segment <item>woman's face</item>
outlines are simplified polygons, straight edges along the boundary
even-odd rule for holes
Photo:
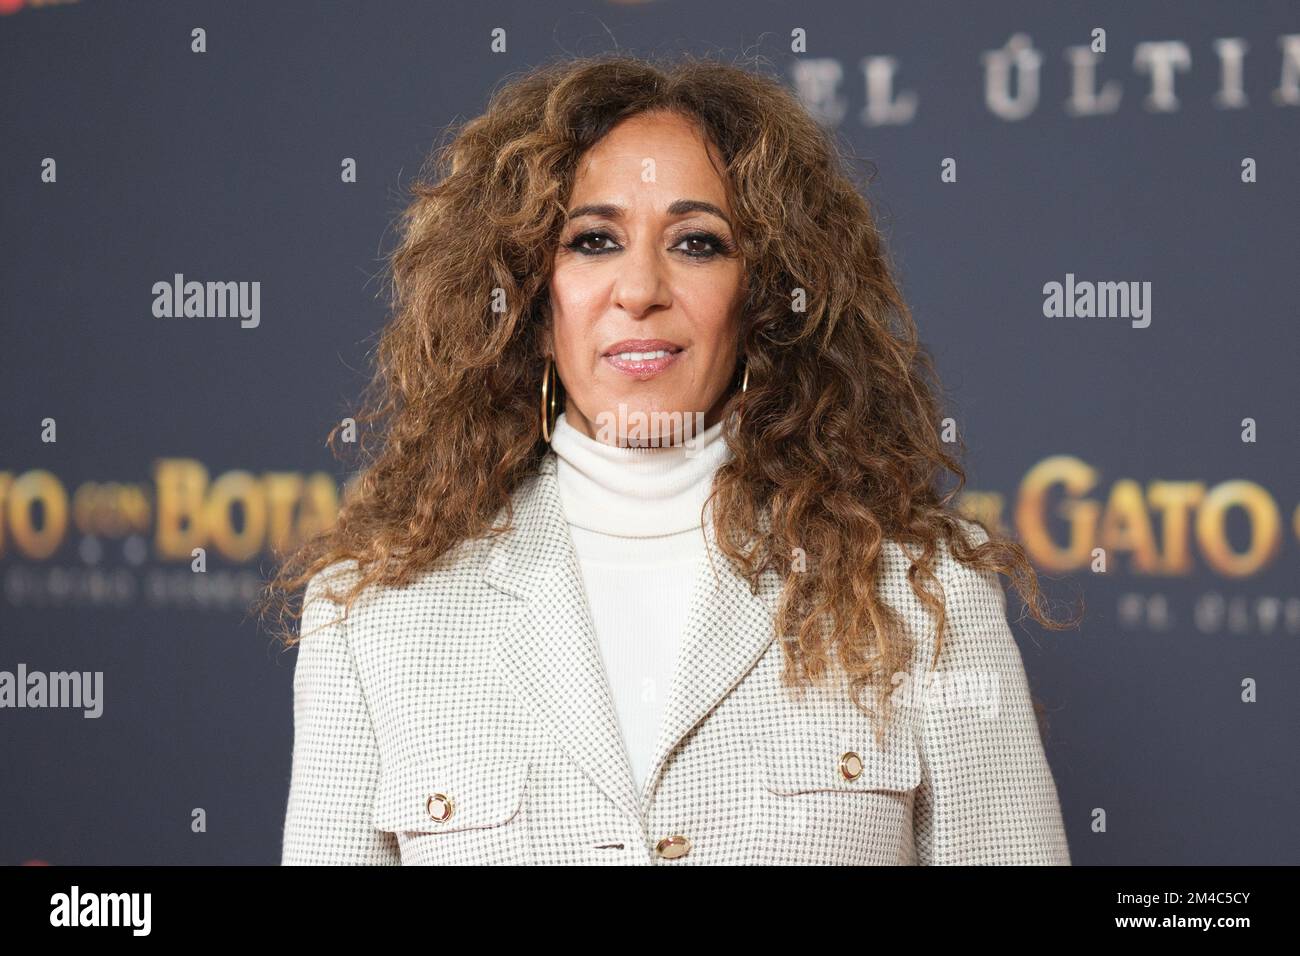
[[[566,390],[566,420],[590,437],[615,445],[681,442],[718,421],[736,368],[738,331],[745,279],[743,264],[736,252],[724,184],[709,157],[722,166],[717,150],[707,147],[697,126],[673,113],[640,114],[621,122],[581,158],[550,282],[553,346],[557,372]],[[638,421],[658,430],[657,440],[636,429]]]

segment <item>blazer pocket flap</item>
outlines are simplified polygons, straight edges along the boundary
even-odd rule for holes
[[[851,720],[840,726],[823,723],[795,725],[778,734],[756,740],[763,768],[765,785],[771,792],[788,795],[823,790],[845,792],[892,791],[907,792],[921,784],[922,770],[918,746],[897,716],[898,724],[890,727],[883,744],[878,745],[872,729],[865,718]]]
[[[398,832],[443,833],[499,826],[510,821],[522,806],[529,765],[528,758],[517,754],[475,760],[459,759],[401,766],[381,771],[373,805],[373,824],[377,829]]]

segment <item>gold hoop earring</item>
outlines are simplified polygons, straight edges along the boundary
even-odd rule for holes
[[[552,434],[557,417],[556,410],[556,395],[557,387],[555,367],[551,357],[547,355],[547,365],[543,376],[541,392],[541,414],[543,439],[549,444],[552,438]],[[549,399],[549,415],[548,412],[548,397]]]
[[[749,374],[749,363],[750,362],[746,361],[745,369],[742,384],[742,394],[747,390],[747,386]]]

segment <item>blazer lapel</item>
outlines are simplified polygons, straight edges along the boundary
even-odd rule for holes
[[[774,571],[763,575],[756,595],[718,549],[710,526],[706,535],[707,554],[689,600],[686,624],[653,759],[641,795],[637,794],[589,609],[580,565],[556,487],[554,454],[545,455],[536,478],[514,497],[514,530],[494,538],[482,572],[486,582],[521,602],[507,624],[497,632],[494,653],[497,666],[537,714],[546,730],[615,804],[644,823],[665,761],[683,738],[720,702],[759,659],[773,640],[773,616],[783,583]]]
[[[760,576],[756,594],[718,548],[712,525],[706,527],[706,554],[692,592],[669,699],[662,718],[656,750],[640,796],[643,817],[648,818],[649,807],[665,763],[682,739],[724,699],[764,654],[774,639],[774,616],[783,586],[780,576],[770,569]]]
[[[521,693],[550,735],[616,805],[637,819],[641,819],[630,767],[586,599],[580,567],[554,481],[554,455],[546,455],[537,479],[515,497],[515,530],[495,538],[483,571],[487,583],[522,600],[508,624],[496,634],[495,659],[506,679]]]

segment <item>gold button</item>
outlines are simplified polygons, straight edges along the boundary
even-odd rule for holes
[[[687,837],[680,835],[673,835],[660,840],[656,846],[656,852],[665,859],[677,859],[685,856],[691,850],[691,842]]]
[[[856,779],[861,775],[863,768],[863,763],[859,755],[856,752],[850,751],[845,753],[841,756],[839,765],[841,773],[845,779],[852,780]]]
[[[437,822],[446,822],[453,814],[454,806],[450,797],[441,793],[434,793],[429,796],[426,805],[427,811],[430,818]]]

